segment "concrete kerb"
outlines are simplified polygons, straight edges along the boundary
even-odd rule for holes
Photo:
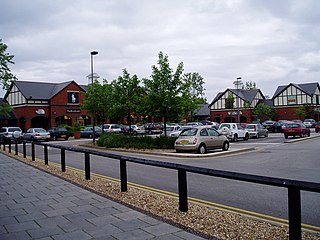
[[[286,140],[285,139],[284,143],[293,143],[297,142],[311,139],[320,137],[320,133],[319,135],[312,136],[303,138],[299,138]]]
[[[170,156],[178,158],[203,158],[214,157],[223,155],[227,155],[246,152],[251,151],[253,151],[257,149],[256,147],[244,148],[237,149],[225,151],[220,150],[222,151],[209,152],[205,154],[187,153],[177,153],[172,150],[171,152],[163,151],[143,151],[128,149],[115,149],[117,148],[108,149],[101,147],[94,146],[90,144],[84,144],[80,145],[77,145],[77,147],[92,148],[96,150],[104,151],[125,152],[129,152],[140,154],[144,154],[162,156]]]

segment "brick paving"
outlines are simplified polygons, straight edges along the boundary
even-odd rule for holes
[[[27,239],[58,240],[77,239],[81,240],[92,239],[120,239],[152,239],[163,240],[167,239],[178,240],[184,239],[189,240],[203,239],[199,237],[174,226],[156,219],[79,187],[59,178],[27,165],[7,156],[0,154],[0,240],[9,239]]]

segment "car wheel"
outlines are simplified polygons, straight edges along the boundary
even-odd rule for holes
[[[288,139],[288,135],[284,135],[285,139]]]
[[[201,144],[198,149],[198,153],[201,154],[205,154],[207,151],[206,146],[203,144]]]
[[[238,135],[236,134],[234,134],[233,139],[234,142],[237,142],[238,140]]]
[[[225,151],[227,151],[229,148],[229,142],[225,141],[223,144],[222,150]]]
[[[309,138],[310,136],[310,130],[307,135]]]
[[[89,134],[89,138],[92,138],[93,137],[92,134]]]
[[[69,138],[67,137],[65,138],[66,142]]]
[[[54,136],[53,139],[55,141],[57,141],[57,136]]]
[[[304,137],[304,134],[302,133],[300,133],[299,137],[302,138]]]
[[[268,137],[268,132],[266,132],[265,135],[265,137]]]
[[[133,135],[136,135],[139,134],[135,131],[134,130]]]
[[[152,131],[150,129],[148,132],[149,135],[152,135]]]
[[[257,139],[260,138],[260,135],[257,133],[256,137]]]

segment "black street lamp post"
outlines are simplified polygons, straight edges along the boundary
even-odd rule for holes
[[[91,59],[91,83],[93,88],[94,84],[93,86],[94,83],[93,76],[93,56],[98,54],[98,52],[97,51],[93,51],[90,53]],[[96,138],[95,136],[95,132],[96,118],[95,113],[93,110],[93,143],[94,143]]]

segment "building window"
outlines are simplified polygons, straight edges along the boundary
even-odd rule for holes
[[[68,104],[79,104],[79,92],[74,91],[70,91],[69,93],[68,91]]]

